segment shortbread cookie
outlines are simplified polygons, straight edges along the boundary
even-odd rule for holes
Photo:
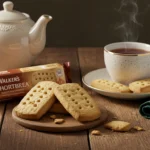
[[[98,107],[96,103],[86,91],[81,87],[78,84],[74,83],[70,83],[68,84],[64,84],[60,85],[54,89],[54,91],[55,95],[60,102],[63,106],[76,120],[81,121],[91,121],[99,118],[101,113],[100,114],[100,110]]]
[[[49,112],[63,114],[69,114],[65,109],[60,102],[55,102],[49,110]]]
[[[49,70],[43,70],[35,72],[32,74],[32,84],[33,86],[37,84],[38,82],[43,81],[51,81],[56,82],[57,80],[55,75],[53,71]]]
[[[129,87],[119,83],[111,81],[104,79],[95,79],[97,80],[93,80],[91,84],[92,87],[106,91],[120,93],[130,93],[131,92],[129,88]]]
[[[110,129],[114,131],[129,131],[131,128],[131,124],[127,122],[121,121],[112,121],[108,123],[107,123],[103,126],[106,126],[104,127]]]
[[[134,92],[135,93],[143,93],[150,92],[150,79],[144,79],[146,80],[141,80],[130,83],[129,86],[130,90]]]
[[[53,90],[54,87],[58,86],[58,84],[50,81],[43,81],[41,82],[40,82],[29,91],[26,95],[21,101],[15,109],[16,115],[21,118],[34,120],[39,119],[47,112],[55,101],[56,98],[55,98]]]

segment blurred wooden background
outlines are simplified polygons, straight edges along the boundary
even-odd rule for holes
[[[123,41],[116,33],[114,29],[115,24],[120,20],[120,16],[116,9],[118,9],[120,5],[121,0],[12,0],[15,5],[15,9],[30,14],[31,18],[35,21],[43,14],[48,14],[53,16],[53,20],[48,24],[47,33],[47,46],[56,47],[86,47],[84,46],[93,47],[101,47],[109,43],[119,41]],[[149,8],[150,4],[150,0],[137,0],[137,1],[139,7],[139,11],[138,20],[142,25],[139,30],[139,37],[138,41],[148,43],[150,43],[150,10]],[[1,10],[2,6],[3,0],[0,0]]]

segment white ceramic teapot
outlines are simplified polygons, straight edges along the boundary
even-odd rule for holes
[[[4,10],[0,11],[0,71],[15,68],[25,67],[31,65],[37,56],[41,53],[45,46],[46,38],[46,26],[48,22],[52,19],[52,17],[48,15],[42,15],[34,25],[34,22],[33,22],[28,14],[23,13],[13,10],[13,3],[9,1],[3,2],[3,6]]]

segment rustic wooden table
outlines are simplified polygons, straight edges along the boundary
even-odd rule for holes
[[[102,132],[102,136],[91,136],[91,130],[69,133],[44,133],[31,130],[25,128],[15,123],[12,118],[11,113],[13,108],[19,101],[19,99],[15,99],[12,101],[0,103],[0,130],[1,128],[0,137],[0,150],[121,150],[150,150],[150,120],[147,120],[140,116],[138,109],[139,105],[145,101],[131,101],[117,100],[110,98],[105,97],[95,93],[90,90],[89,89],[89,93],[99,102],[101,106],[105,106],[109,110],[110,114],[109,118],[111,121],[112,116],[116,116],[120,120],[128,121],[134,124],[142,126],[146,131],[130,132],[123,133],[113,132],[106,129],[102,126],[96,127]],[[35,65],[51,63],[58,62],[62,63],[66,61],[71,61],[71,66],[72,78],[74,82],[79,82],[82,86],[81,77],[89,71],[104,67],[103,50],[102,48],[46,48],[43,52],[36,60]]]

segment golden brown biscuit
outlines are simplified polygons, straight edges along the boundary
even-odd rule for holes
[[[134,92],[135,93],[145,93],[150,92],[150,79],[143,79],[145,80],[141,80],[130,83],[129,86],[130,90]]]
[[[76,120],[81,121],[92,121],[99,118],[101,113],[100,114],[100,110],[98,107],[96,103],[88,93],[81,87],[77,84],[75,83],[70,83],[68,84],[64,84],[60,85],[54,89],[54,91],[55,95],[60,102],[63,106]]]
[[[57,80],[53,70],[40,70],[42,71],[37,71],[32,74],[32,84],[33,86],[37,84],[38,82],[43,81],[51,81],[56,82]]]
[[[53,88],[57,86],[58,86],[58,84],[50,81],[44,81],[40,82],[31,89],[21,101],[15,109],[16,115],[21,118],[28,119],[37,120],[35,119],[40,119],[50,108],[55,101],[56,99],[54,95]]]
[[[106,91],[118,93],[130,93],[131,92],[128,86],[115,82],[104,79],[97,79],[93,81],[92,81],[91,85],[92,87]]]

